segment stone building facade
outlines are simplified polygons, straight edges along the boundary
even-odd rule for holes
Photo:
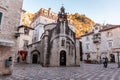
[[[51,23],[55,23],[57,20],[57,14],[52,11],[50,7],[48,10],[43,8],[41,8],[36,14],[34,18],[33,19],[32,24],[31,22],[31,27],[35,29],[33,33],[33,39],[32,37],[33,40],[31,41],[35,42],[40,41],[40,38],[41,36],[44,32],[44,25]]]
[[[33,38],[32,39],[33,43],[36,42],[40,41],[40,38],[44,32],[45,31],[44,28],[45,25],[51,23],[56,23],[57,21],[58,16],[57,13],[53,12],[51,8],[47,9],[49,10],[42,8],[36,13],[36,14],[34,18],[33,19],[32,24],[31,22],[31,27],[35,29],[33,33]],[[68,18],[69,27],[74,31],[73,21],[69,19]]]
[[[11,74],[12,72],[13,65],[15,53],[17,53],[17,40],[14,36],[18,26],[20,25],[21,11],[23,0],[0,0],[0,75],[2,75]]]
[[[24,25],[20,25],[22,26],[19,26],[17,32],[18,30],[18,36],[16,36],[18,40],[18,53],[16,55],[16,61],[19,63],[26,63],[26,57],[28,53],[28,50],[27,46],[32,43],[32,39],[33,31],[34,29],[30,27]]]
[[[73,32],[68,25],[67,13],[66,15],[65,10],[63,6],[61,9],[61,10],[58,15],[57,23],[51,23],[44,26],[44,30],[45,30],[40,39],[41,40],[30,45],[29,46],[29,53],[27,57],[28,64],[29,63],[39,63],[43,66],[79,66],[80,64],[80,58],[79,47],[78,42],[79,44],[79,40],[76,40],[75,36],[75,32]]]
[[[101,57],[99,58],[101,59],[106,56],[107,56],[110,62],[117,62],[118,60],[118,58],[117,53],[113,52],[114,47],[115,48],[119,48],[120,50],[120,34],[119,36],[120,30],[120,25],[116,25],[106,24],[108,25],[95,26],[93,30],[93,32],[85,34],[86,35],[83,35],[81,39],[80,39],[82,43],[83,55],[83,59],[85,60],[89,59],[90,60],[97,60],[97,56]],[[96,35],[100,37],[95,39],[94,37],[95,33],[99,33],[101,35]],[[99,41],[98,45],[94,44],[96,43],[93,43],[97,41]]]

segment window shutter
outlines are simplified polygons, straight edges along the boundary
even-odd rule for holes
[[[2,17],[2,12],[0,12],[0,23],[1,25]]]

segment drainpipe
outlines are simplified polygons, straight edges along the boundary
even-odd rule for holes
[[[120,68],[119,56],[119,52],[117,52],[118,60],[118,68]]]

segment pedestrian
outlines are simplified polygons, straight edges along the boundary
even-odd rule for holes
[[[104,58],[103,59],[103,64],[105,68],[107,68],[108,62],[108,58],[106,57]]]
[[[20,57],[18,57],[17,60],[18,64],[20,61]]]

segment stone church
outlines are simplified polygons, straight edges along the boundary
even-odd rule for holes
[[[80,64],[80,53],[79,42],[80,41],[76,40],[75,36],[75,32],[71,29],[70,28],[68,25],[67,13],[65,13],[65,8],[63,7],[62,6],[58,15],[57,23],[51,23],[44,26],[44,28],[45,32],[42,34],[41,39],[40,41],[33,43],[28,46],[28,50],[27,61],[29,63],[37,63],[42,65],[43,66],[79,66]]]

